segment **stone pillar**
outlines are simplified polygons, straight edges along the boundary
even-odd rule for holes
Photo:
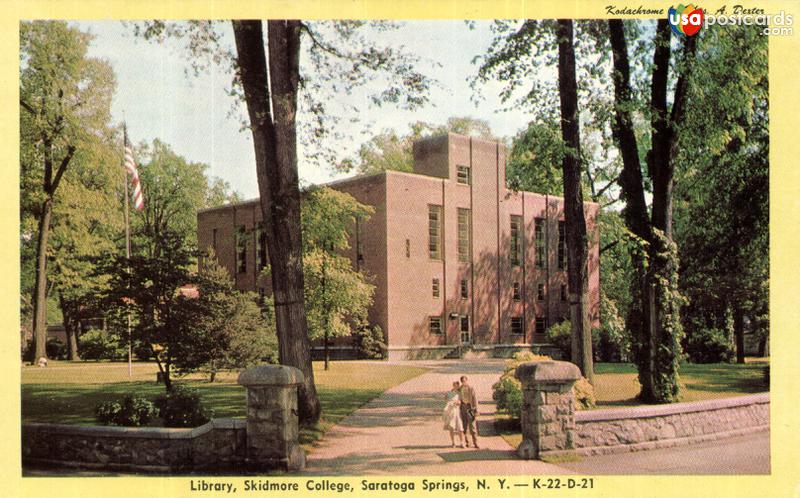
[[[572,387],[581,376],[579,368],[572,363],[561,361],[537,361],[524,363],[517,367],[514,375],[522,382],[523,402],[521,417],[521,425],[523,440],[517,450],[518,456],[524,459],[540,459],[544,456],[553,456],[574,453],[573,436],[575,425],[575,403]]]
[[[238,383],[247,389],[247,417],[246,424],[247,446],[247,465],[255,471],[276,469],[292,471],[302,469],[305,465],[305,455],[299,444],[297,390],[304,378],[301,371],[293,367],[278,365],[260,365],[244,371],[238,376]]]

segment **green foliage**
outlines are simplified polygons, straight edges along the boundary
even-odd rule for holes
[[[358,359],[383,359],[387,357],[388,350],[383,333],[379,325],[360,329],[353,334],[354,348]]]
[[[81,334],[79,341],[79,349],[81,354],[81,358],[87,360],[118,360],[127,356],[127,347],[111,334],[99,329],[91,329]]]
[[[348,194],[328,188],[311,189],[305,197],[302,212],[302,228],[304,248],[303,263],[305,282],[305,299],[310,338],[316,338],[352,335],[353,331],[366,326],[368,308],[372,303],[375,288],[364,274],[354,269],[350,260],[341,255],[340,251],[349,248],[349,232],[358,219],[361,223],[373,213],[373,209],[360,203]]]
[[[547,361],[552,359],[548,356],[538,355],[528,351],[515,353],[511,359],[506,361],[505,370],[499,381],[492,386],[493,392],[492,397],[496,401],[498,410],[509,415],[514,419],[518,419],[521,413],[523,398],[522,387],[520,382],[514,375],[517,367],[523,363],[534,361]],[[582,377],[573,387],[573,392],[575,396],[577,409],[588,409],[595,406],[594,389],[586,378]]]
[[[508,187],[515,190],[521,190],[559,196],[563,195],[563,185],[561,165],[563,156],[566,149],[562,141],[560,129],[555,121],[551,122],[539,123],[532,122],[514,138],[511,149],[506,169],[506,175]]]
[[[152,402],[144,398],[128,394],[120,401],[111,401],[100,404],[95,407],[95,417],[97,421],[103,425],[132,426],[140,426],[147,425],[153,417],[157,416],[157,410]]]
[[[66,345],[62,341],[55,337],[48,337],[46,344],[47,357],[53,359],[62,359],[66,358],[67,350]]]
[[[204,406],[201,400],[198,392],[194,389],[181,385],[177,385],[166,393],[158,396],[154,402],[159,414],[163,421],[165,427],[196,427],[204,424],[210,421],[213,416],[213,411]]]
[[[262,362],[276,363],[277,341],[273,319],[263,314],[257,303],[257,296],[253,293],[244,293],[236,290],[226,270],[217,261],[212,252],[206,259],[202,269],[195,279],[199,296],[195,298],[181,298],[176,313],[181,341],[173,345],[174,366],[179,374],[185,374],[199,370],[208,374],[212,381],[218,371],[247,368]]]
[[[544,333],[548,342],[558,347],[563,350],[567,358],[571,358],[571,342],[572,338],[571,321],[565,320],[550,326]],[[595,328],[592,331],[593,351],[596,353],[599,348],[600,336],[600,330]]]
[[[724,330],[713,328],[700,328],[694,330],[684,338],[684,349],[690,361],[694,363],[729,363],[734,356],[734,352],[730,335]]]

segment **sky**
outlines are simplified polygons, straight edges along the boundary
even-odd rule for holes
[[[111,65],[117,78],[117,87],[112,106],[112,117],[115,122],[126,121],[130,138],[134,142],[151,141],[156,138],[170,145],[175,152],[191,161],[209,164],[208,175],[224,179],[244,198],[258,197],[252,141],[249,130],[241,130],[240,115],[230,116],[234,100],[226,93],[232,77],[220,66],[198,76],[188,74],[188,53],[173,40],[161,45],[135,38],[130,27],[116,21],[77,22],[79,28],[94,35],[89,56],[106,59]],[[492,40],[488,22],[478,22],[472,30],[462,21],[415,21],[404,23],[395,31],[381,35],[384,42],[401,45],[423,60],[418,69],[439,82],[430,92],[430,104],[413,112],[385,106],[379,109],[360,106],[359,123],[347,125],[347,134],[360,139],[333,144],[344,156],[355,153],[361,144],[360,140],[389,128],[401,134],[409,132],[409,124],[417,121],[444,124],[450,116],[470,116],[486,120],[497,137],[513,136],[531,120],[530,114],[522,110],[496,112],[502,105],[498,96],[499,84],[482,85],[483,100],[478,106],[472,101],[473,92],[468,81],[478,70],[471,60],[485,51]],[[299,150],[298,168],[302,184],[315,184],[350,176],[335,171],[332,167],[320,167],[304,161],[302,146]],[[233,36],[230,25],[226,23],[224,40],[232,44]],[[342,96],[343,102],[352,99],[355,104],[358,96]]]

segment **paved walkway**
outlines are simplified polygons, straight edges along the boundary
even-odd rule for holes
[[[327,432],[320,444],[309,452],[306,475],[527,475],[579,474],[590,475],[615,474],[641,475],[676,474],[768,474],[770,470],[769,437],[768,432],[702,444],[664,449],[583,458],[575,462],[549,464],[539,461],[524,461],[516,458],[513,449],[492,430],[495,406],[491,398],[491,386],[503,372],[503,360],[483,360],[479,362],[444,360],[410,363],[431,368],[429,372],[391,388],[379,397],[358,410]],[[441,429],[441,412],[444,402],[443,395],[462,374],[468,376],[471,384],[475,387],[479,403],[478,425],[480,450],[451,448],[448,433]]]
[[[384,394],[358,410],[327,432],[321,443],[308,454],[306,474],[329,475],[542,475],[573,473],[572,471],[539,461],[525,461],[515,458],[513,449],[499,436],[493,433],[494,404],[491,387],[503,371],[503,360],[484,360],[477,362],[444,360],[427,362],[414,362],[409,364],[430,367],[431,371],[387,390]],[[444,394],[462,374],[467,375],[476,392],[479,402],[477,423],[480,449],[451,447],[448,433],[442,429],[441,412],[444,405]]]

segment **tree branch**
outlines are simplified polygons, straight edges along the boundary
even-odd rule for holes
[[[66,169],[74,154],[76,149],[74,145],[69,145],[66,154],[62,160],[57,170],[51,186],[51,190],[50,194],[55,192]]]
[[[322,42],[316,37],[312,29],[304,22],[299,22],[299,29],[304,32],[308,34],[311,41],[313,45],[330,54],[336,57],[344,59],[352,59],[352,57],[344,54],[333,47]]]

